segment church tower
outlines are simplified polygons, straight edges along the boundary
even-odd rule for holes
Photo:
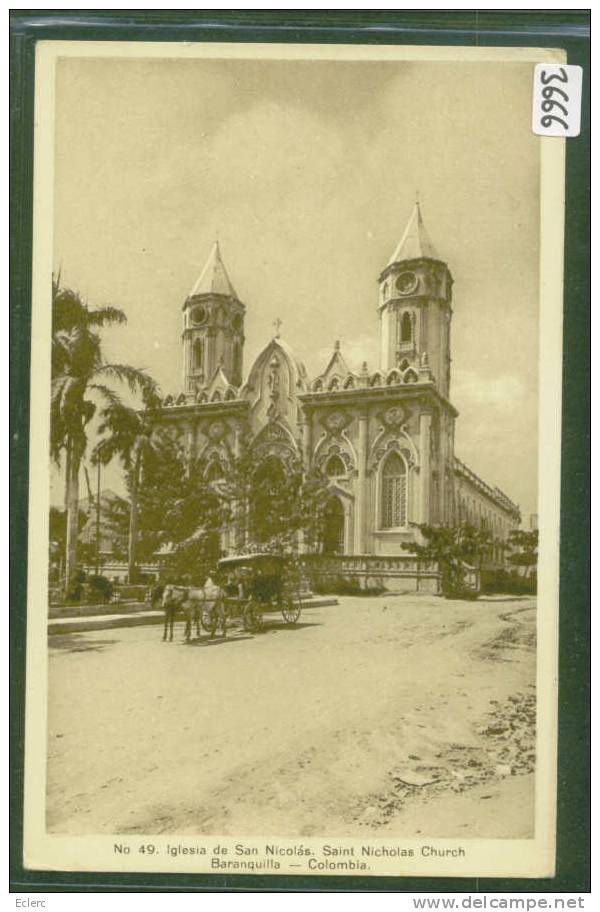
[[[439,392],[445,397],[449,398],[451,356],[450,351],[450,340],[452,289],[453,280],[448,267],[435,251],[424,226],[419,203],[416,202],[404,233],[388,264],[379,277],[380,356],[382,370],[387,371],[395,367],[406,369],[409,365],[415,369],[428,364]]]
[[[217,241],[215,242],[207,262],[200,276],[183,305],[183,380],[185,393],[194,393],[207,386],[216,370],[220,367],[231,385],[241,387],[242,380],[245,308],[239,299],[226,271]]]

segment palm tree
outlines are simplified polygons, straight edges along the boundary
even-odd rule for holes
[[[138,494],[146,461],[150,455],[160,452],[160,437],[156,435],[156,418],[157,410],[160,406],[160,400],[155,389],[148,388],[143,391],[144,410],[137,410],[120,403],[111,403],[101,411],[98,435],[103,435],[94,449],[92,457],[95,462],[107,464],[115,457],[119,458],[126,472],[130,498],[130,514],[128,544],[128,579],[130,584],[135,581],[136,569],[136,559],[138,503]]]
[[[53,311],[51,421],[51,456],[59,466],[64,453],[65,459],[65,503],[67,514],[66,555],[66,589],[74,582],[77,566],[78,506],[79,502],[79,471],[86,449],[89,424],[96,413],[98,401],[115,406],[122,401],[110,384],[115,381],[126,384],[132,393],[156,389],[154,381],[144,372],[127,365],[106,363],[103,358],[101,340],[97,330],[108,325],[127,322],[124,312],[114,307],[90,309],[73,290],[61,288],[58,280],[53,279],[52,292]]]

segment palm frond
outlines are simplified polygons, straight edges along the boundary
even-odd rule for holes
[[[118,407],[123,405],[121,397],[110,387],[104,384],[98,383],[90,383],[88,386],[88,390],[96,392],[113,407]]]
[[[95,326],[99,327],[108,325],[119,324],[123,324],[127,322],[127,317],[122,309],[107,305],[106,306],[87,311],[86,322],[87,326]]]
[[[140,391],[154,392],[157,388],[155,380],[144,370],[140,370],[129,365],[114,364],[104,364],[99,367],[96,373],[100,375],[106,375],[112,379],[126,384],[133,393]]]
[[[94,464],[100,463],[106,465],[116,457],[120,459],[126,469],[130,468],[130,459],[127,451],[122,448],[118,439],[114,437],[106,437],[98,442],[94,448],[91,457]]]
[[[115,413],[117,412],[110,407],[102,411],[100,422],[98,429],[98,435],[108,434],[126,448],[131,448],[137,438],[140,434],[140,424],[133,410],[131,416],[127,416]]]
[[[126,315],[121,309],[108,305],[94,309],[90,309],[79,293],[71,289],[60,287],[60,280],[53,280],[52,291],[53,331],[78,327],[84,330],[93,327],[101,327],[113,324],[121,324],[126,322]]]

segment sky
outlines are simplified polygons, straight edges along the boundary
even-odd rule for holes
[[[380,62],[61,58],[57,63],[54,228],[55,270],[94,307],[109,303],[126,311],[128,323],[105,334],[106,358],[149,369],[166,393],[181,390],[181,309],[217,238],[228,273],[246,309],[245,375],[281,318],[281,334],[314,376],[323,370],[338,338],[350,368],[378,367],[377,279],[401,236],[418,191],[427,232],[454,276],[451,400],[460,412],[456,427],[456,454],[489,483],[500,487],[521,506],[525,522],[537,509],[537,406],[539,259],[539,140],[530,129],[531,65],[519,63]],[[123,491],[114,467],[106,472],[106,485]],[[59,502],[59,484],[53,484],[53,500]]]

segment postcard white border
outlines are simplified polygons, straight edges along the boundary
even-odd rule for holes
[[[32,309],[28,580],[25,755],[24,866],[34,870],[190,873],[215,873],[195,856],[183,856],[163,862],[135,853],[115,856],[114,843],[126,841],[120,835],[68,837],[45,833],[47,685],[47,557],[49,499],[48,465],[52,258],[55,67],[58,57],[93,57],[270,59],[518,62],[537,63],[561,63],[567,56],[557,49],[329,45],[42,41],[37,44],[35,102],[33,284]],[[559,532],[560,478],[565,139],[540,138],[541,167],[539,429],[539,587],[537,688],[538,696],[535,838],[528,840],[489,839],[457,840],[339,839],[313,838],[301,840],[303,845],[401,844],[417,850],[413,859],[382,859],[368,871],[368,875],[516,877],[552,877],[555,863]],[[168,843],[235,845],[236,837],[168,837],[152,835],[126,838],[132,848],[147,841],[163,847]],[[466,858],[425,859],[418,853],[425,842],[441,849],[460,844],[467,848]],[[345,872],[297,868],[280,858],[280,869],[255,873],[338,875]],[[243,838],[244,844],[299,844],[300,839]]]

